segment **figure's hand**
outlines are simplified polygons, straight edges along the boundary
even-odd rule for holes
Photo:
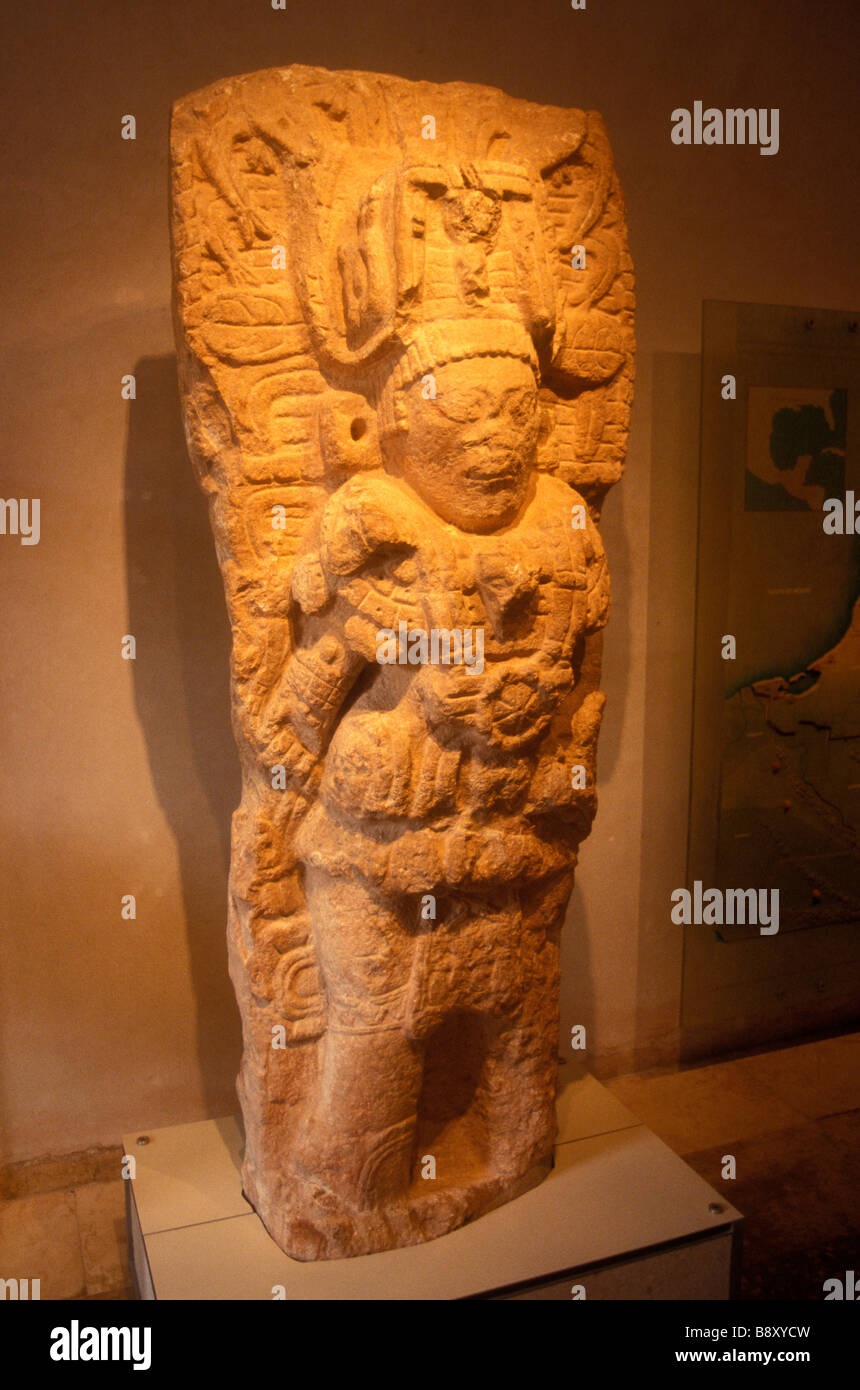
[[[289,711],[282,708],[275,712],[270,705],[268,710],[249,721],[250,739],[260,765],[265,768],[272,785],[284,790],[291,790],[305,794],[317,762],[316,756],[304,746],[290,721]]]
[[[274,761],[269,764],[272,786],[284,790],[291,790],[307,797],[311,797],[314,770],[318,765],[318,759],[314,754],[305,749],[292,729],[288,725],[283,728],[280,736],[272,746],[272,751],[276,756]]]
[[[596,768],[595,749],[605,698],[602,692],[594,691],[587,695],[571,719],[571,740],[567,746],[540,758],[533,774],[529,790],[529,808],[538,815],[552,814],[575,826],[581,839],[588,834],[596,809]]]
[[[571,745],[581,759],[593,759],[602,719],[606,698],[602,691],[596,690],[587,694],[571,719]]]

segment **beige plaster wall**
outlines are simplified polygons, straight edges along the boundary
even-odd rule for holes
[[[183,453],[172,358],[167,221],[167,126],[172,99],[223,75],[295,62],[489,83],[528,99],[597,108],[605,116],[626,195],[638,287],[639,376],[627,478],[607,503],[603,532],[615,579],[615,607],[605,644],[606,717],[600,759],[601,807],[595,832],[584,848],[566,943],[563,1027],[587,1023],[591,1064],[603,1072],[672,1055],[678,1021],[681,943],[664,907],[668,890],[684,882],[697,458],[697,359],[703,297],[844,307],[858,304],[857,229],[856,7],[849,3],[589,0],[583,12],[560,0],[497,6],[462,0],[406,6],[399,0],[290,0],[284,12],[261,0],[128,0],[74,6],[50,0],[5,15],[3,118],[2,496],[41,498],[41,543],[31,547],[0,535],[3,753],[0,769],[0,1100],[5,1160],[115,1140],[121,1132],[230,1111],[239,1052],[238,1020],[227,975],[223,928],[229,819],[239,786],[228,721],[226,622],[205,510]],[[780,152],[771,158],[747,148],[678,148],[669,141],[670,111],[700,99],[711,105],[780,107]],[[683,446],[683,466],[652,455],[652,401]],[[137,400],[120,399],[120,377],[137,373]],[[137,141],[119,138],[123,114],[136,115]],[[121,919],[120,897],[136,895],[137,920]],[[136,661],[120,659],[123,634],[137,637]]]

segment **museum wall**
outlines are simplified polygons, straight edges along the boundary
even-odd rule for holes
[[[603,649],[607,708],[598,759],[600,804],[595,830],[584,846],[563,949],[562,1032],[586,1024],[589,1064],[600,1074],[672,1060],[677,1048],[683,929],[669,922],[669,891],[685,882],[695,570],[701,305],[706,298],[843,308],[857,307],[856,12],[850,3],[660,3],[548,0],[499,8],[461,0],[406,7],[398,0],[357,6],[325,0],[274,10],[268,0],[184,0],[70,7],[51,0],[5,17],[2,496],[41,499],[39,544],[2,535],[2,939],[0,943],[2,1159],[11,1160],[115,1141],[122,1132],[231,1112],[241,1042],[224,941],[230,816],[238,798],[238,770],[229,723],[227,622],[204,500],[193,479],[182,436],[172,341],[167,203],[168,118],[172,99],[222,76],[294,62],[490,84],[538,102],[595,108],[604,115],[626,199],[637,284],[638,373],[627,475],[606,504],[601,528],[613,575],[614,606]],[[779,151],[672,144],[669,114],[699,99],[707,105],[780,108]],[[136,140],[120,138],[123,115],[136,116]],[[134,374],[136,399],[122,399],[121,379]],[[123,659],[124,636],[135,636],[135,659]],[[123,896],[134,895],[136,916],[122,916]]]

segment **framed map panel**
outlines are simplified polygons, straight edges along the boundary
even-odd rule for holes
[[[854,529],[854,497],[860,499],[857,315],[828,311],[708,302],[704,313],[696,648],[688,885],[779,892],[779,932],[766,937],[755,923],[690,927],[685,937],[682,1036],[685,1055],[806,1032],[860,1012],[860,537]]]

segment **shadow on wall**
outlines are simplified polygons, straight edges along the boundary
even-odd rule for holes
[[[611,587],[611,607],[608,627],[602,634],[602,671],[600,688],[607,693],[607,703],[600,732],[597,753],[597,775],[598,795],[601,781],[606,781],[614,770],[618,759],[628,702],[629,683],[623,673],[627,670],[632,639],[631,616],[631,553],[627,527],[633,524],[630,514],[634,510],[623,478],[609,493],[602,512],[599,527],[608,562]],[[607,692],[607,679],[612,683]]]
[[[567,909],[561,936],[560,961],[560,1007],[559,1058],[561,1062],[584,1062],[587,1068],[594,1055],[597,1038],[594,1001],[594,985],[591,960],[591,933],[585,897],[579,884],[576,880]],[[572,1050],[572,1028],[580,1026],[585,1027],[585,1049]]]
[[[197,1022],[199,1062],[203,1094],[211,1113],[221,1113],[233,1087],[241,1053],[239,1017],[227,970],[226,923],[231,815],[241,794],[239,765],[230,722],[229,671],[230,635],[222,585],[204,497],[193,475],[183,433],[175,355],[141,359],[135,367],[136,400],[130,403],[125,486],[125,519],[129,630],[137,640],[133,669],[136,706],[146,744],[154,788],[177,845]]]

